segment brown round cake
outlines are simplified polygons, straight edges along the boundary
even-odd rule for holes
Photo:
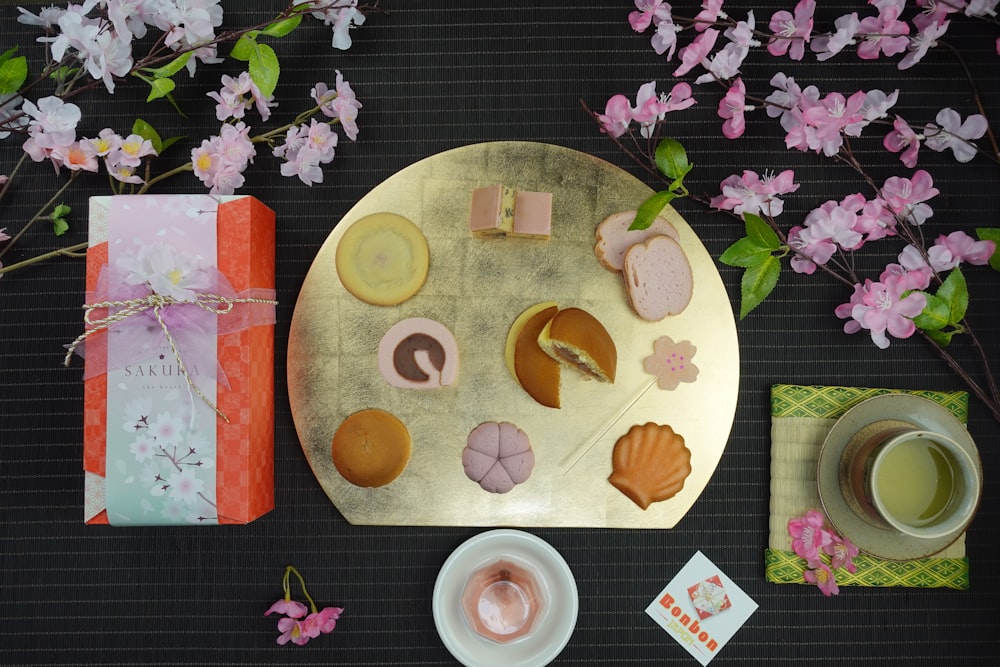
[[[365,409],[348,416],[337,429],[332,442],[332,460],[339,473],[352,484],[363,487],[378,487],[386,485],[398,477],[408,464],[411,452],[411,438],[406,426],[392,414],[378,409]]]
[[[604,382],[615,383],[617,360],[617,350],[614,342],[607,330],[593,315],[579,308],[570,307],[559,311],[545,326],[539,336],[538,341],[539,346],[554,359],[583,373]]]

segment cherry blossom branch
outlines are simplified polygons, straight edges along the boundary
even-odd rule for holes
[[[57,257],[61,256],[66,257],[80,258],[86,256],[87,242],[80,243],[56,249],[10,265],[0,266],[0,275]]]
[[[917,329],[920,333],[931,345],[948,365],[990,412],[994,419],[1000,422],[1000,398],[998,398],[997,387],[993,377],[988,368],[985,373],[991,388],[992,396],[983,389],[960,363],[939,344],[930,337],[927,332]],[[982,354],[983,359],[985,363],[985,354]],[[975,345],[979,346],[978,339]]]
[[[0,251],[0,258],[2,258],[31,227],[34,223],[43,218],[43,214],[56,203],[56,202],[62,195],[73,183],[80,172],[74,170],[67,181],[35,214],[6,244]],[[0,273],[6,272],[0,266]],[[9,266],[6,271],[12,270]]]

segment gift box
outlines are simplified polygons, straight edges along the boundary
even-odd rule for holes
[[[84,332],[69,348],[84,355],[85,411],[84,437],[85,521],[89,524],[138,525],[240,524],[250,522],[274,508],[273,403],[275,215],[252,196],[214,197],[203,195],[127,195],[91,198]]]

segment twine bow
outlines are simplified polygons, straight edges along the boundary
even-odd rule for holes
[[[144,297],[131,299],[102,301],[83,305],[85,311],[84,321],[88,328],[69,345],[64,360],[64,366],[68,366],[74,352],[89,337],[98,332],[107,330],[113,325],[150,310],[161,329],[178,365],[179,371],[193,392],[218,414],[228,424],[229,418],[214,402],[210,400],[192,380],[184,363],[178,346],[163,317],[164,308],[175,305],[194,305],[210,313],[217,315],[227,315],[239,304],[254,304],[277,305],[277,301],[269,299],[230,297],[208,293],[198,293],[194,300],[182,300],[152,292]],[[98,319],[92,319],[93,313],[101,309],[116,309],[106,316]]]

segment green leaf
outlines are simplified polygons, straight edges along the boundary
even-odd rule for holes
[[[50,74],[49,77],[55,81],[60,82],[66,81],[76,74],[79,69],[66,66],[62,66]]]
[[[774,250],[778,250],[781,245],[779,238],[773,229],[760,217],[751,213],[744,213],[743,217],[745,222],[746,232],[747,238],[754,240],[759,246]]]
[[[655,151],[654,159],[658,169],[666,176],[671,179],[680,180],[689,173],[693,166],[688,163],[687,154],[681,143],[673,139],[663,138],[658,144]]]
[[[956,267],[949,274],[937,291],[936,296],[944,301],[949,306],[949,324],[957,324],[964,319],[969,303],[969,294],[966,281],[960,269]]]
[[[144,69],[145,72],[148,72],[156,78],[170,78],[184,67],[191,57],[194,52],[188,51],[162,67],[154,69]]]
[[[144,139],[149,140],[159,156],[162,152],[163,148],[163,143],[159,134],[149,123],[141,119],[136,119],[133,124],[132,129],[132,133],[139,135]]]
[[[661,191],[653,195],[639,206],[636,216],[628,230],[643,230],[649,227],[667,204],[678,196],[674,193],[669,191]]]
[[[0,64],[5,62],[19,49],[15,46],[0,54]]]
[[[11,58],[7,55],[12,51],[8,51],[4,55],[9,57],[0,64],[0,94],[12,94],[17,92],[24,83],[27,77],[28,71],[26,58],[22,56]]]
[[[775,256],[769,256],[766,260],[745,270],[741,280],[741,305],[739,319],[743,319],[771,293],[776,285],[780,274],[780,262]]]
[[[67,205],[63,204],[58,204],[53,210],[51,217],[56,218],[63,218],[71,212],[71,207]]]
[[[155,79],[150,82],[151,91],[146,100],[147,103],[153,100],[164,97],[173,91],[175,87],[175,83],[170,79]]]
[[[914,324],[920,329],[926,332],[939,331],[949,324],[950,309],[948,303],[936,296],[925,292],[921,292],[925,297],[927,302],[923,311],[913,319]]]
[[[937,343],[940,347],[945,347],[950,343],[953,336],[956,332],[955,330],[941,331],[943,330],[930,330],[926,332],[927,336]]]
[[[257,45],[256,39],[257,31],[250,31],[240,37],[234,45],[231,51],[230,55],[235,59],[243,61],[248,61],[252,58]]]
[[[976,232],[980,240],[989,240],[995,242],[995,249],[989,261],[990,266],[995,270],[1000,271],[1000,228],[977,228]]]
[[[56,236],[60,236],[64,234],[69,228],[68,223],[62,218],[53,216],[51,219],[53,227],[53,231]]]
[[[257,44],[255,51],[249,62],[249,74],[264,98],[269,97],[274,93],[280,73],[280,67],[277,56],[272,48],[265,44]]]
[[[271,24],[264,29],[261,33],[269,36],[279,38],[291,33],[301,23],[302,15],[300,14]]]
[[[185,138],[184,136],[175,136],[169,138],[162,141],[162,150],[158,150],[158,154],[161,154],[167,150],[173,145],[179,141]]]
[[[763,246],[756,240],[745,236],[727,248],[719,257],[719,261],[730,266],[749,268],[765,262],[771,255],[772,249]]]

